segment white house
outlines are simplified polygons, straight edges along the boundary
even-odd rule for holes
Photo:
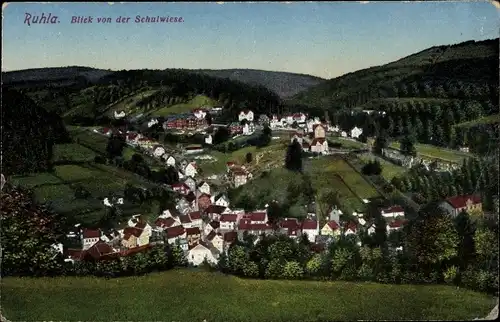
[[[213,139],[211,134],[208,134],[205,138],[205,144],[207,144],[212,145]]]
[[[341,132],[341,137],[347,137],[347,133],[344,131]]]
[[[165,148],[159,145],[153,148],[153,155],[158,158],[165,154]]]
[[[303,134],[298,132],[295,132],[291,137],[290,142],[294,142],[294,140],[297,140],[298,143],[302,145],[303,141]]]
[[[350,136],[353,138],[359,138],[359,136],[363,133],[362,129],[355,127],[350,131]]]
[[[236,214],[222,214],[220,218],[220,229],[223,230],[232,230],[236,229],[236,224],[238,219],[238,215]]]
[[[197,172],[196,168],[193,163],[189,163],[184,169],[184,174],[187,176],[193,177],[196,176]]]
[[[351,222],[346,223],[344,227],[344,235],[349,235],[356,234],[357,230],[357,226],[354,222],[350,221]]]
[[[270,121],[270,127],[273,129],[279,127],[283,126],[282,125],[282,122],[280,121],[276,115],[273,115]]]
[[[343,214],[341,210],[336,207],[335,207],[333,208],[332,208],[329,214],[329,219],[330,221],[334,221],[338,223],[340,220],[340,215],[342,215]]]
[[[216,264],[217,260],[208,245],[202,242],[199,242],[193,247],[188,251],[187,258],[188,263],[194,266],[198,266],[203,263],[205,259],[211,264]]]
[[[223,252],[224,250],[224,240],[223,236],[219,233],[212,232],[208,237],[207,235],[207,239],[211,244],[218,252],[219,254]]]
[[[301,228],[302,234],[307,234],[308,240],[312,243],[314,243],[317,235],[319,235],[319,224],[317,221],[313,220],[307,219],[302,224]]]
[[[110,203],[110,202],[108,198],[106,198],[108,197],[104,198],[103,202],[105,206],[110,207],[114,206]]]
[[[300,112],[301,113],[297,113],[293,114],[292,119],[293,117],[293,122],[302,123],[304,123],[306,120],[306,116],[305,114]]]
[[[193,114],[197,119],[201,119],[205,118],[207,113],[206,112],[205,110],[201,109],[195,109],[194,111],[193,109]]]
[[[397,205],[381,210],[381,215],[386,218],[393,218],[400,217],[404,217],[405,214],[403,209],[401,206]]]
[[[90,248],[91,247],[100,240],[101,235],[101,231],[99,230],[88,229],[84,228],[82,234],[82,249],[85,250]]]
[[[203,181],[198,185],[198,190],[202,193],[209,195],[211,194],[211,190],[210,186],[207,182]]]
[[[215,195],[213,202],[216,205],[225,207],[229,207],[230,201],[229,203],[229,198],[224,194],[220,194],[216,196]]]
[[[124,111],[119,111],[121,112],[114,111],[114,115],[115,119],[119,119],[125,117],[125,115],[126,115]]]
[[[188,214],[191,220],[192,227],[197,227],[201,229],[202,228],[203,222],[200,211],[195,211]]]
[[[388,223],[386,227],[387,233],[389,233],[393,231],[402,229],[403,227],[407,222],[407,220],[401,219],[396,219]]]
[[[154,118],[149,121],[148,122],[148,128],[149,128],[157,124],[158,124],[158,120],[155,118]]]
[[[246,136],[253,134],[255,132],[255,128],[253,124],[254,123],[246,123],[243,127],[243,135],[248,135]]]
[[[191,191],[195,192],[196,190],[196,182],[192,177],[188,177],[184,179],[183,183],[184,183],[188,186]]]
[[[241,123],[242,120],[246,120],[250,122],[253,122],[254,118],[254,113],[250,110],[243,110],[239,113],[238,118],[238,119]]]
[[[310,147],[311,152],[319,153],[323,153],[328,152],[328,142],[326,139],[322,138],[316,138],[311,142]]]
[[[166,164],[170,166],[175,166],[176,162],[176,159],[171,155],[167,157],[166,160]]]

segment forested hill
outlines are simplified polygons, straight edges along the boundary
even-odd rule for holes
[[[378,99],[404,97],[475,99],[486,99],[498,102],[495,98],[498,93],[498,67],[499,45],[498,38],[484,41],[469,41],[458,44],[433,47],[391,63],[354,72],[329,80],[295,95],[289,102],[332,111],[344,108],[351,108],[376,109],[379,103]]]
[[[260,85],[268,88],[276,93],[283,98],[292,96],[306,89],[319,84],[325,81],[325,79],[310,75],[282,72],[248,69],[236,69],[214,70],[204,70],[192,70],[192,72],[201,73],[220,78],[227,78],[249,84],[254,85]]]
[[[326,80],[315,76],[281,72],[247,69],[207,70],[199,70],[179,69],[188,73],[204,74],[210,76],[220,78],[225,78],[251,85],[259,86],[263,86],[276,93],[281,97],[288,97],[308,88],[319,84]],[[42,68],[6,72],[2,72],[2,81],[6,84],[22,85],[26,87],[36,84],[49,82],[52,85],[60,86],[83,85],[98,82],[100,79],[115,73],[115,71],[75,66],[68,67]],[[168,69],[166,70],[155,70],[160,76],[172,70]]]

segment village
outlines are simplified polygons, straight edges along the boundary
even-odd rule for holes
[[[225,190],[210,181],[216,176],[204,177],[199,174],[196,159],[209,159],[210,155],[200,155],[205,149],[201,146],[191,146],[175,151],[136,132],[124,133],[127,145],[138,149],[159,160],[167,167],[175,167],[180,181],[167,187],[176,195],[175,208],[162,210],[157,217],[149,220],[138,214],[131,217],[124,228],[111,230],[91,229],[76,225],[74,230],[66,235],[75,244],[81,244],[81,248],[68,248],[60,244],[52,246],[65,256],[67,263],[89,258],[96,260],[128,255],[143,251],[154,245],[167,243],[182,248],[190,265],[198,266],[205,262],[215,266],[221,254],[226,253],[230,246],[238,240],[243,241],[247,235],[254,235],[256,243],[262,235],[282,234],[294,239],[306,238],[314,250],[321,252],[333,241],[343,236],[351,236],[361,246],[361,234],[375,234],[375,220],[355,211],[351,217],[345,217],[335,204],[330,205],[327,218],[319,218],[315,212],[309,212],[306,219],[282,218],[275,227],[269,223],[267,208],[249,212],[233,208]],[[267,119],[272,130],[289,130],[290,142],[297,141],[304,151],[326,155],[330,153],[326,137],[328,132],[338,132],[338,128],[316,118],[310,119],[302,112],[280,118],[274,115]],[[209,110],[200,108],[189,114],[177,115],[166,120],[161,126],[166,130],[205,132],[208,127],[205,117]],[[385,220],[387,234],[400,230],[408,222],[403,207],[396,204],[379,210],[379,215]],[[252,174],[244,166],[232,161],[227,163],[225,173],[218,175],[235,188],[245,184],[252,179]],[[481,209],[481,201],[473,196],[458,196],[442,201],[442,207],[455,217],[461,210]],[[232,136],[251,135],[257,127],[262,127],[263,121],[255,126],[253,111],[243,109],[238,116],[238,121],[229,125]],[[122,198],[106,198],[102,201],[107,208],[117,207],[127,201]],[[112,133],[112,129],[100,128],[93,131],[109,137]],[[355,127],[348,136],[356,139],[363,131]],[[212,137],[209,133],[205,138],[206,145],[212,144]],[[155,118],[147,122],[149,128],[158,122]],[[394,251],[401,251],[403,246],[397,246]]]

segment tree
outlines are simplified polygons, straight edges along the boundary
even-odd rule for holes
[[[382,170],[382,167],[379,161],[377,160],[372,160],[374,161],[370,161],[363,166],[362,170],[363,174],[370,176],[371,175],[377,175],[381,174]]]
[[[412,222],[407,228],[408,233],[405,239],[405,248],[409,250],[412,258],[419,266],[428,271],[433,265],[440,265],[443,261],[452,259],[458,254],[457,249],[459,239],[456,230],[450,217],[434,204],[430,204],[419,213],[419,218]]]
[[[222,143],[226,141],[230,138],[230,130],[226,127],[219,127],[215,133],[213,139],[214,146],[215,145]]]
[[[414,136],[412,135],[407,135],[401,140],[400,145],[400,153],[406,156],[411,156],[416,157],[417,153],[415,146],[415,142],[416,140]]]
[[[376,137],[373,147],[373,152],[377,154],[381,155],[383,150],[387,148],[389,143],[387,135],[383,132]]]
[[[168,166],[168,167],[165,172],[165,183],[170,185],[179,182],[179,173],[176,168],[172,166]]]
[[[113,133],[111,137],[108,140],[107,146],[106,148],[106,152],[109,159],[113,159],[116,157],[121,157],[124,149],[126,145],[125,139],[122,135],[118,135]]]
[[[56,244],[65,233],[66,227],[69,226],[67,218],[50,210],[47,206],[34,204],[31,191],[12,187],[7,183],[2,190],[0,204],[0,219],[2,223],[0,227],[0,235],[2,239],[2,276],[16,275],[25,276],[37,276],[56,275],[60,274],[63,268],[63,257],[51,245]]]
[[[316,254],[307,262],[306,267],[306,273],[310,276],[317,276],[321,269],[322,265],[322,258],[320,254]]]
[[[205,118],[207,125],[210,126],[212,125],[212,117],[210,113],[206,113]]]
[[[458,256],[457,256],[460,261],[460,267],[465,268],[468,264],[473,258],[474,252],[474,237],[475,227],[471,220],[467,212],[461,211],[453,220],[455,228],[457,232],[459,241],[458,244]]]
[[[298,142],[297,140],[294,140],[288,147],[285,160],[285,168],[286,168],[291,171],[302,172],[302,148]]]
[[[284,265],[283,272],[283,277],[287,279],[298,279],[302,278],[304,274],[304,270],[298,261],[289,261]]]

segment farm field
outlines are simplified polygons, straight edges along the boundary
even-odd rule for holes
[[[360,199],[367,199],[379,196],[378,192],[360,175],[342,159],[337,157],[322,157],[315,159],[307,160],[304,166],[305,172],[310,174],[314,187],[318,192],[327,189],[332,189],[336,190],[340,193],[341,197],[352,210],[363,210],[364,204]],[[339,175],[345,181],[343,182],[338,176]]]
[[[217,101],[203,95],[198,95],[193,98],[185,103],[176,104],[171,106],[164,107],[150,113],[153,116],[165,116],[190,112],[192,110],[204,106],[208,106],[212,107],[217,105]]]
[[[285,321],[384,320],[465,320],[486,316],[496,303],[494,299],[486,295],[450,286],[434,285],[394,285],[367,283],[263,280],[250,280],[214,273],[182,269],[136,277],[113,279],[105,279],[81,277],[33,278],[2,278],[2,314],[11,321],[113,321],[121,320],[164,321]],[[134,296],[129,295],[133,288]]]
[[[402,174],[406,172],[405,168],[397,165],[377,156],[366,153],[358,156],[365,162],[373,161],[375,159],[379,161],[382,167],[382,175],[386,180],[390,181],[393,177],[402,175]]]
[[[457,162],[461,163],[463,159],[473,157],[473,155],[469,153],[443,148],[437,147],[432,145],[422,144],[415,144],[416,149],[419,156],[441,159],[445,161]],[[391,142],[390,147],[399,151],[400,143],[396,141],[397,142]]]
[[[197,162],[202,170],[204,175],[219,174],[226,171],[226,162],[234,162],[238,164],[244,165],[252,171],[258,174],[264,169],[271,168],[280,163],[284,160],[287,148],[288,140],[284,139],[270,141],[271,142],[269,146],[258,148],[254,146],[248,146],[229,153],[224,153],[214,150],[209,153],[212,157],[217,158],[215,162],[208,160],[201,160]],[[246,153],[252,153],[252,161],[250,164],[246,164]],[[258,155],[261,155],[258,164],[256,160]]]
[[[126,171],[111,166],[90,163],[79,165],[64,165],[54,166],[54,173],[43,173],[21,176],[13,176],[10,180],[14,183],[24,187],[33,189],[36,201],[41,203],[49,201],[56,210],[66,213],[70,213],[78,219],[90,224],[99,219],[102,215],[104,211],[104,207],[102,199],[113,194],[122,194],[127,183],[145,187],[151,187],[151,184],[140,179],[140,177]],[[81,187],[90,192],[91,197],[84,199],[78,199],[74,197],[76,187]],[[137,205],[126,205],[126,208],[139,210]]]

